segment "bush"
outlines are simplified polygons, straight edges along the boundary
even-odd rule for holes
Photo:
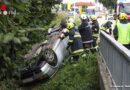
[[[102,18],[102,16],[98,16],[97,18]]]
[[[60,3],[62,1],[60,0],[53,1],[51,0],[9,0],[5,2],[5,0],[2,0],[2,3],[8,4],[6,5],[7,11],[17,10],[16,11],[20,14],[15,15],[11,15],[3,16],[5,15],[0,15],[0,54],[1,52],[0,57],[0,80],[1,80],[0,84],[0,88],[5,88],[3,87],[12,88],[16,86],[13,83],[12,85],[13,81],[12,77],[16,74],[18,74],[19,69],[22,68],[23,68],[24,62],[22,58],[23,55],[26,54],[33,44],[40,42],[46,39],[45,36],[47,30],[49,25],[56,15],[52,13],[51,12],[51,8],[56,4]],[[48,26],[48,27],[44,27],[47,26]]]

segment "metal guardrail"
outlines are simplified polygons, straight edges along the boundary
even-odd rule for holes
[[[113,84],[114,85],[109,87],[112,87],[116,88],[116,90],[130,90],[130,51],[118,42],[112,37],[107,34],[103,31],[101,31],[100,36],[100,53],[107,68],[109,74],[112,80]]]

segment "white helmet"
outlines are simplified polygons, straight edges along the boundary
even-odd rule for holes
[[[86,14],[81,14],[80,18],[84,20],[87,19],[87,18]]]
[[[68,23],[74,23],[74,19],[73,18],[69,18]]]

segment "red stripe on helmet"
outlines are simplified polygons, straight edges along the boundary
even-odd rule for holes
[[[130,19],[130,15],[127,15],[128,19]]]

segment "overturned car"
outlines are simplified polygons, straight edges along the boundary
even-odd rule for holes
[[[62,40],[59,38],[57,37],[61,36],[61,37],[63,36],[62,31],[66,32],[68,30],[65,27],[65,26],[67,23],[67,18],[66,18],[62,19],[62,20],[60,24],[58,24],[52,28],[51,27],[48,31],[48,34],[49,40],[43,42],[35,45],[33,46],[31,51],[29,51],[29,53],[25,55],[25,58],[24,56],[25,61],[31,60],[29,61],[33,60],[34,62],[27,65],[26,66],[23,70],[20,71],[20,83],[24,84],[32,82],[36,80],[43,79],[51,78],[57,71],[58,69],[61,65],[64,59],[69,56],[69,51],[66,49],[69,38],[70,37],[67,37]]]

